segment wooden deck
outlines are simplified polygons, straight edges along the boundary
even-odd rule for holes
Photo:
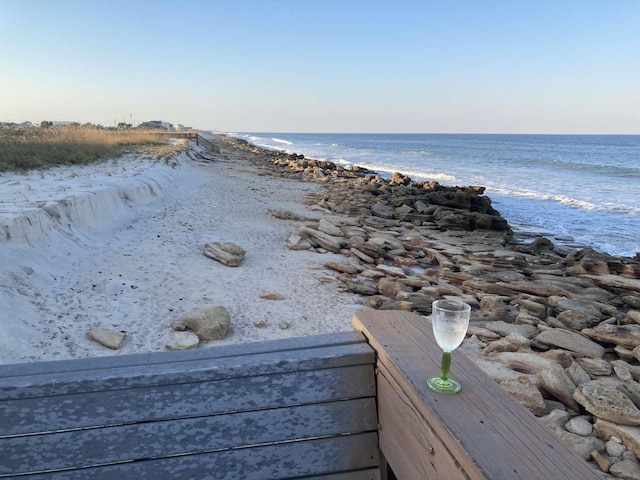
[[[581,480],[602,479],[604,475],[592,468],[483,372],[462,354],[454,352],[452,356],[451,378],[459,380],[463,388],[457,395],[444,395],[433,392],[426,385],[427,379],[440,373],[441,350],[433,337],[431,326],[425,318],[408,312],[363,310],[354,314],[353,323],[356,329],[362,331],[377,354],[377,376],[380,449],[398,480],[539,480],[546,479]]]
[[[50,479],[149,479],[280,480],[284,479],[365,480],[393,479],[406,480],[591,480],[605,477],[576,455],[532,415],[462,354],[454,352],[451,375],[462,383],[462,392],[451,396],[431,392],[425,381],[439,372],[441,354],[426,318],[408,312],[363,310],[354,314],[353,323],[358,331],[196,350],[0,366],[0,478]]]
[[[57,479],[110,479],[114,478],[252,480],[306,478],[375,480],[380,478],[373,351],[358,332],[343,333],[206,349],[55,362],[0,366],[0,478]]]

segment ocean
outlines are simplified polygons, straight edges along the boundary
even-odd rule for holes
[[[329,160],[343,166],[359,165],[376,171],[385,177],[396,171],[409,175],[413,180],[435,180],[444,185],[482,185],[493,204],[519,236],[543,235],[555,242],[571,246],[589,246],[597,250],[620,256],[633,256],[640,251],[640,135],[548,135],[454,134],[360,134],[237,133],[233,135],[262,147],[301,154],[311,158]]]

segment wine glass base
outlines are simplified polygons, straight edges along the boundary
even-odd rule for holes
[[[446,394],[454,394],[460,392],[461,386],[457,381],[449,379],[445,380],[439,377],[435,377],[427,380],[427,385],[433,390],[439,393]]]

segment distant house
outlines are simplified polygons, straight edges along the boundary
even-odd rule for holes
[[[149,121],[141,123],[136,128],[151,129],[156,129],[173,130],[174,126],[170,123],[158,120],[152,120],[154,121]]]
[[[12,122],[0,122],[0,128],[29,128],[34,127],[33,123],[29,121],[25,121],[25,122],[18,123]]]

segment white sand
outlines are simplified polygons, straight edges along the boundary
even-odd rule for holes
[[[330,260],[343,260],[338,255],[288,250],[285,239],[301,224],[274,218],[268,209],[283,209],[306,215],[314,215],[302,204],[305,194],[320,188],[316,185],[258,175],[248,163],[221,161],[206,163],[192,159],[183,152],[174,167],[139,157],[127,157],[99,165],[57,168],[43,172],[0,175],[0,363],[53,360],[165,350],[171,323],[178,321],[183,314],[211,305],[224,305],[232,315],[232,326],[225,340],[210,342],[198,348],[352,329],[351,314],[361,307],[358,296],[338,292],[335,284],[319,282],[314,276],[331,274],[312,268]],[[204,242],[220,240],[234,242],[248,251],[242,264],[234,269],[203,256]],[[127,332],[123,348],[114,352],[91,341],[85,336],[91,325]],[[259,295],[272,291],[283,295],[284,301],[262,300]],[[281,321],[290,323],[290,329],[278,328]],[[261,320],[268,324],[264,329],[253,325]]]

